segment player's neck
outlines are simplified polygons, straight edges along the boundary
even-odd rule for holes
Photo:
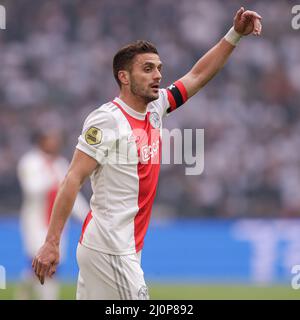
[[[128,94],[124,92],[120,92],[119,98],[124,102],[130,107],[134,110],[141,113],[145,113],[147,108],[147,103],[146,105],[145,100],[140,97],[130,94]]]

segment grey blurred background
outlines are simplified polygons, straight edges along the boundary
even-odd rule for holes
[[[234,13],[242,5],[263,15],[263,37],[250,36],[241,41],[224,69],[201,91],[184,106],[165,120],[165,128],[205,128],[205,172],[199,176],[184,176],[184,165],[163,165],[154,212],[155,216],[210,217],[294,217],[299,215],[300,199],[300,30],[293,30],[291,26],[293,1],[253,1],[189,0],[182,1],[164,0],[123,0],[87,1],[69,0],[55,1],[11,0],[1,2],[7,10],[7,29],[0,32],[0,214],[12,214],[18,212],[21,202],[21,194],[16,175],[16,165],[21,155],[30,148],[33,130],[47,126],[56,127],[64,130],[65,142],[64,155],[70,160],[85,118],[90,111],[116,96],[119,91],[112,74],[112,57],[121,46],[137,39],[151,40],[157,47],[164,65],[162,86],[167,86],[187,72],[200,57],[223,36],[231,26]],[[91,191],[87,183],[83,191],[88,197]]]

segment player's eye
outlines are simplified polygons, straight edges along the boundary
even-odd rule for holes
[[[148,67],[144,68],[145,72],[149,72],[153,69],[151,67]]]

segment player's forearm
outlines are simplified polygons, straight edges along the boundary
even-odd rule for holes
[[[224,65],[228,59],[235,47],[224,39],[222,39],[202,57],[198,61],[193,67],[189,73],[184,76],[181,80],[187,90],[188,98],[192,96],[200,90],[207,82],[213,78]]]
[[[53,209],[49,227],[46,239],[46,241],[53,242],[56,244],[59,244],[61,235],[66,222],[71,212],[77,195],[80,189],[82,183],[78,177],[69,172],[60,187],[55,201]]]

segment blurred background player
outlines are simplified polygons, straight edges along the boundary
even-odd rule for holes
[[[53,300],[58,298],[59,292],[58,281],[54,278],[51,279],[43,286],[38,285],[38,281],[34,278],[30,267],[31,261],[40,246],[43,242],[47,231],[53,205],[57,192],[60,183],[66,174],[68,166],[68,161],[60,155],[62,143],[62,136],[61,132],[53,129],[47,130],[40,130],[34,134],[34,141],[35,147],[23,155],[20,160],[18,166],[18,176],[23,194],[23,200],[20,219],[22,238],[24,249],[28,259],[28,263],[22,275],[23,281],[17,293],[17,299],[29,299],[33,293],[35,298]],[[74,215],[82,222],[89,209],[88,204],[82,195],[78,194],[73,210]],[[63,244],[60,254],[63,259],[65,242],[63,240]]]

